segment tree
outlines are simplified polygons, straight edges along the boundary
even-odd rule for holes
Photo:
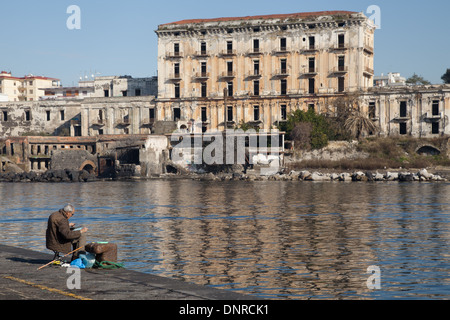
[[[370,119],[366,115],[359,111],[353,111],[351,115],[347,119],[344,125],[345,129],[349,131],[355,138],[359,140],[361,138],[367,135],[372,134],[378,131],[378,129],[374,122]]]
[[[445,84],[450,84],[450,69],[447,69],[446,73],[443,75],[441,79],[443,80]]]
[[[414,75],[407,79],[406,82],[407,84],[414,85],[430,85],[431,83],[423,78],[424,77],[417,75],[415,72]]]

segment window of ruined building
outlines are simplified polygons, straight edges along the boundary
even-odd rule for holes
[[[280,41],[280,50],[282,51],[286,51],[287,49],[287,39],[285,38],[281,38]]]
[[[65,120],[65,111],[64,110],[60,110],[60,120],[63,121]]]
[[[339,56],[338,59],[338,71],[345,71],[345,56]]]
[[[281,105],[281,120],[287,120],[287,106],[285,105]]]
[[[231,41],[227,41],[227,53],[230,54],[233,52],[233,42]]]
[[[400,117],[402,118],[406,118],[407,116],[407,102],[405,101],[401,101],[400,104]]]
[[[123,90],[122,92],[122,96],[125,97],[127,97],[127,90]]]
[[[282,74],[286,74],[287,72],[287,59],[281,59],[280,62],[281,72]]]
[[[400,135],[406,135],[407,133],[407,123],[400,123],[399,126]]]
[[[339,34],[338,37],[338,47],[340,48],[344,48],[345,46],[345,35],[343,34]]]
[[[233,121],[233,106],[228,106],[227,109],[227,121]]]
[[[280,87],[281,85],[281,95],[286,95],[287,93],[287,80],[283,79],[279,82],[281,82]]]
[[[260,43],[259,39],[254,39],[253,42],[253,52],[258,53],[260,52]]]
[[[440,125],[439,122],[433,122],[432,125],[432,134],[439,134],[440,129]]]
[[[174,43],[174,53],[175,55],[179,55],[180,53],[180,44],[178,43]]]
[[[181,109],[179,108],[174,108],[173,111],[173,120],[175,121],[179,121],[181,118]]]
[[[109,97],[109,90],[105,89],[107,90],[104,90],[104,97]]]
[[[309,78],[308,83],[308,90],[309,94],[314,94],[315,92],[315,79],[313,78]]]
[[[338,92],[344,92],[345,90],[345,77],[339,77],[338,80]]]
[[[207,109],[206,107],[202,107],[201,110],[201,121],[203,122],[207,122]]]
[[[103,129],[99,129],[98,131],[98,135],[103,135],[104,134],[104,130]]]
[[[259,93],[260,89],[259,91],[260,87],[259,89],[260,84],[259,80],[255,80],[253,83],[253,95],[255,96],[259,96],[260,92]]]
[[[314,36],[310,36],[309,39],[309,49],[314,50],[315,48],[315,38]]]
[[[232,97],[234,95],[233,88],[233,82],[231,81],[232,82],[228,82],[227,85],[228,92],[228,96]]]
[[[46,112],[46,120],[49,121],[51,120],[51,113],[48,109]]]
[[[313,104],[308,104],[308,110],[316,111],[315,110],[315,105]]]
[[[254,75],[259,75],[260,73],[260,67],[259,60],[254,60],[253,63]]]
[[[227,64],[227,75],[231,76],[233,72],[233,61],[228,61]]]
[[[439,114],[439,100],[434,100],[432,103],[432,115],[434,116],[438,116]]]
[[[207,47],[206,42],[201,42],[201,55],[206,55],[207,53]]]
[[[206,76],[207,70],[207,63],[205,62],[201,62],[201,73],[202,77]]]
[[[31,112],[28,110],[26,110],[25,113],[25,121],[31,121]]]
[[[308,59],[308,65],[309,71],[310,73],[314,73],[315,71],[315,59],[316,58],[312,57]]]
[[[155,120],[155,110],[154,108],[150,108],[149,111],[149,118],[151,123],[153,123]]]
[[[254,27],[253,30],[253,32],[260,32],[261,30],[261,28],[259,27]]]
[[[135,89],[135,96],[141,96],[141,89],[137,88],[139,89]]]
[[[206,98],[207,96],[207,84],[206,82],[202,82],[201,85],[201,96],[202,98]]]
[[[6,111],[2,111],[2,121],[7,122],[8,120],[8,112]]]
[[[177,83],[175,83],[174,86],[174,97],[176,98],[180,98],[180,85]]]
[[[260,119],[260,113],[259,106],[257,105],[255,106],[254,107],[254,121],[259,121]]]
[[[372,119],[376,118],[376,103],[374,102],[369,102],[369,118]]]
[[[175,78],[178,78],[180,75],[180,64],[178,63],[174,63],[174,74]]]

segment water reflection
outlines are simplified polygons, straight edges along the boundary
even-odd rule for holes
[[[349,183],[253,182],[213,182],[183,181],[106,182],[83,184],[0,184],[0,242],[45,252],[44,233],[48,215],[69,201],[77,207],[75,222],[89,227],[89,241],[112,241],[119,245],[119,259],[129,268],[205,285],[209,285],[270,298],[293,299],[320,299],[435,298],[449,298],[448,253],[449,232],[448,203],[450,189],[448,184]],[[369,291],[366,285],[367,267],[377,264],[382,270],[382,291]]]

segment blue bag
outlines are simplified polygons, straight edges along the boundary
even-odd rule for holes
[[[85,269],[85,266],[81,258],[79,258],[74,260],[73,260],[70,265],[72,267],[77,267],[81,269]]]

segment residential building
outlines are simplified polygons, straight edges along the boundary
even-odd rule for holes
[[[387,75],[381,74],[381,76],[375,76],[374,79],[374,85],[375,87],[396,86],[405,86],[406,84],[406,78],[401,76],[400,73],[388,73]]]
[[[94,92],[89,97],[127,97],[150,96],[156,96],[158,91],[157,84],[157,77],[138,78],[134,78],[130,76],[99,76],[92,80],[78,82],[80,87],[94,87]]]
[[[40,97],[45,95],[45,91],[41,88],[53,88],[60,87],[60,80],[58,79],[40,76],[28,75],[24,77],[15,77],[10,73],[3,70],[0,74],[0,94],[4,94],[8,96],[8,101],[34,101],[39,100]]]
[[[288,113],[298,108],[305,109],[313,107],[319,112],[327,108],[331,98],[344,93],[366,90],[373,86],[374,24],[364,14],[346,11],[321,12],[195,20],[186,20],[160,25],[156,31],[158,38],[158,84],[157,119],[164,120],[198,121],[202,123],[202,131],[215,131],[238,125],[242,122],[250,123],[264,130],[269,130],[280,121],[284,121]]]

